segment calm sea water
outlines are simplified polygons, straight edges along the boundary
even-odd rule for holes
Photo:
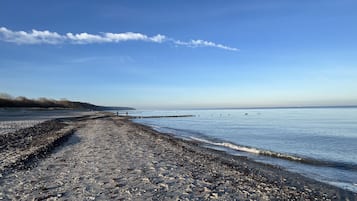
[[[209,147],[226,151],[231,154],[243,155],[257,161],[278,165],[288,170],[304,174],[309,177],[357,192],[357,108],[326,108],[300,109],[243,109],[221,110],[202,110],[132,111],[128,114],[145,116],[158,115],[176,115],[191,114],[196,116],[181,118],[157,118],[137,119],[136,122],[148,125],[159,131],[173,134],[177,137],[204,142]]]

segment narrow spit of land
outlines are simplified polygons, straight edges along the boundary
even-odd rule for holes
[[[158,115],[160,116],[130,116],[131,119],[135,119],[148,118],[171,118],[186,117],[194,117],[194,115],[170,115],[162,116]]]
[[[9,200],[42,200],[46,199],[71,200],[251,200],[356,200],[356,194],[299,176],[274,167],[253,162],[241,157],[236,157],[201,147],[197,143],[180,140],[154,131],[147,127],[130,122],[127,118],[104,115],[99,115],[84,118],[60,121],[62,127],[57,129],[57,133],[67,132],[68,139],[48,154],[38,152],[39,157],[31,157],[36,159],[46,156],[34,162],[19,161],[2,172],[0,178],[0,199]],[[67,130],[61,131],[68,126],[76,131],[71,135]],[[2,152],[12,147],[3,146],[0,151]],[[21,149],[19,145],[14,145],[15,149]],[[34,142],[33,147],[39,145]],[[23,149],[30,149],[26,145]]]

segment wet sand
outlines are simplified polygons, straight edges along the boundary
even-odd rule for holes
[[[35,152],[29,160],[21,160],[2,169],[0,179],[0,199],[11,200],[42,200],[46,199],[55,200],[357,200],[357,195],[351,192],[308,179],[300,175],[288,172],[273,166],[257,163],[242,157],[228,155],[223,152],[216,151],[205,148],[194,142],[189,142],[174,138],[169,135],[159,133],[145,126],[133,123],[125,117],[117,117],[106,114],[98,114],[81,118],[63,119],[52,122],[55,132],[45,131],[51,125],[46,121],[36,128],[37,134],[27,141],[32,146],[22,146],[22,142],[7,147],[7,140],[0,149],[1,155],[10,149],[18,150],[22,149],[26,154],[31,153],[35,147],[44,146],[35,139],[40,139],[50,145],[44,150]],[[20,131],[8,136],[21,136],[34,131]],[[60,136],[55,143],[44,136]]]

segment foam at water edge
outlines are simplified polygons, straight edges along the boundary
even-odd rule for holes
[[[262,151],[259,150],[254,148],[250,148],[242,146],[235,145],[230,143],[222,142],[224,143],[213,143],[214,145],[227,147],[235,150],[251,153],[258,154],[260,154]]]
[[[261,150],[254,148],[236,145],[231,143],[225,142],[214,142],[207,140],[199,138],[193,137],[189,137],[193,140],[217,146],[221,146],[229,148],[235,150],[245,152],[273,157],[291,160],[296,161],[302,161],[303,159],[299,157],[280,153],[273,152],[269,151]]]

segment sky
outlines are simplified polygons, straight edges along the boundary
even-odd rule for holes
[[[173,1],[138,1],[134,0],[122,1],[107,0],[103,1],[82,0],[74,1],[36,1],[0,0],[0,93],[36,98],[43,97],[58,99],[62,98],[109,106],[129,106],[137,108],[187,108],[297,106],[326,105],[357,105],[357,2],[353,0],[265,0],[191,1],[187,0]]]

